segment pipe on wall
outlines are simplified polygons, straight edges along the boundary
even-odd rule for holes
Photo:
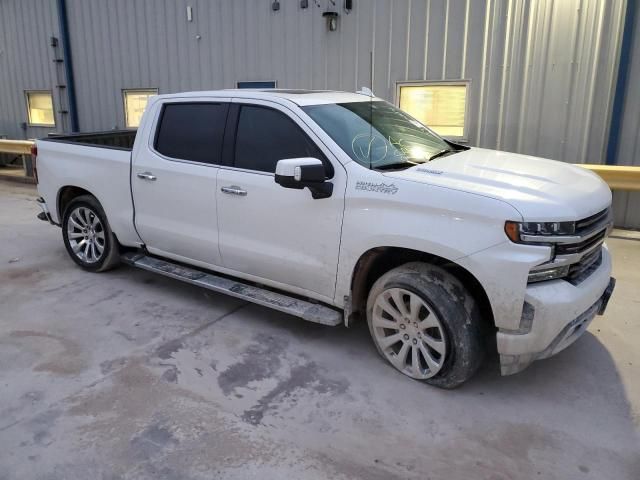
[[[79,124],[78,119],[76,95],[72,59],[70,38],[68,25],[66,0],[57,0],[57,8],[61,40],[64,59],[64,65],[67,88],[68,108],[70,119],[70,123],[71,133],[79,132]]]
[[[624,110],[624,104],[627,88],[630,61],[633,37],[634,33],[634,22],[638,4],[636,0],[627,0],[620,53],[620,57],[611,118],[608,141],[605,160],[607,165],[615,165],[617,162],[617,156],[619,148],[620,132]]]

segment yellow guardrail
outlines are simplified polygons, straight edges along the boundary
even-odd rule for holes
[[[34,143],[34,142],[30,140],[10,140],[0,139],[0,153],[6,153],[24,155],[29,155],[31,147]]]
[[[614,190],[640,191],[640,166],[617,166],[594,164],[575,164],[590,170],[596,173]],[[30,149],[34,142],[30,140],[8,140],[0,139],[0,153],[9,153],[23,155],[30,155]]]
[[[577,164],[596,173],[603,178],[603,179],[609,186],[613,190],[640,191],[640,166],[619,166],[592,164]]]

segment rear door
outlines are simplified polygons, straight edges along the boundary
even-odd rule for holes
[[[221,167],[218,174],[217,195],[220,247],[224,267],[271,282],[275,286],[285,286],[289,290],[329,301],[333,299],[338,259],[346,180],[345,170],[304,122],[286,107],[266,101],[234,99],[229,117],[229,129],[236,125],[235,133],[229,141],[233,145],[231,165]],[[313,199],[308,189],[300,190],[285,188],[275,183],[275,167],[278,160],[297,157],[312,157],[321,159],[325,163],[327,176],[334,184],[333,195],[325,199]]]
[[[134,152],[131,182],[135,208],[135,227],[150,252],[177,259],[193,261],[209,265],[220,265],[216,204],[216,178],[221,159],[224,131],[229,104],[228,99],[179,100],[173,99],[156,106],[155,118],[147,133],[150,143]]]

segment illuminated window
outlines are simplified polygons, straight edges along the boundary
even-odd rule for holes
[[[28,124],[34,126],[40,126],[55,127],[55,119],[52,95],[50,91],[26,91],[26,96],[28,116]]]
[[[442,136],[450,138],[465,140],[467,135],[465,121],[467,101],[468,82],[426,82],[422,83],[411,83],[397,84],[397,95],[399,107]]]
[[[158,89],[132,89],[130,90],[123,90],[125,119],[125,124],[126,128],[136,128],[138,127],[147,104],[150,97],[158,94]]]

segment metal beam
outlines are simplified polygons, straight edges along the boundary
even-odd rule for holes
[[[33,146],[34,142],[29,140],[10,140],[0,139],[0,153],[5,153],[23,155],[30,155],[31,151],[31,147]]]
[[[640,191],[640,167],[636,166],[621,166],[605,165],[583,164],[579,164],[579,166],[590,170],[598,174],[609,186],[613,190]]]

